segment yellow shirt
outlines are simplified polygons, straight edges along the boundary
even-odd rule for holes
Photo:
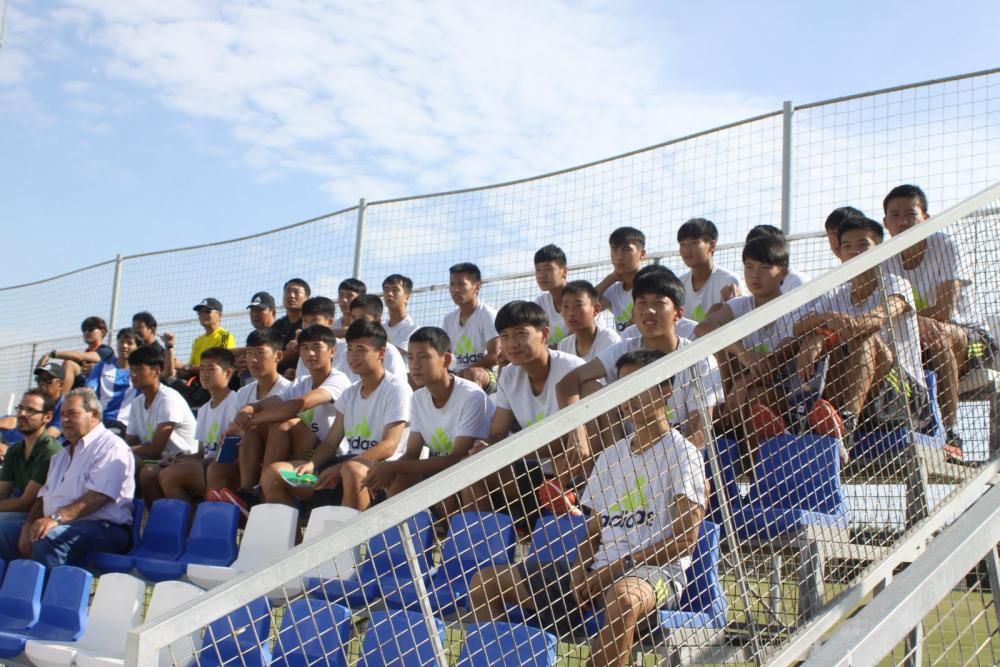
[[[205,334],[196,338],[192,345],[192,350],[189,362],[189,365],[196,366],[200,364],[202,353],[206,350],[213,347],[221,347],[232,349],[236,347],[235,337],[223,328],[220,327],[210,334]]]

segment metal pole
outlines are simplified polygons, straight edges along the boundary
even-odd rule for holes
[[[116,255],[111,304],[109,321],[108,323],[109,329],[105,337],[110,341],[114,341],[114,334],[116,327],[116,320],[120,290],[121,274],[124,259],[121,254]]]
[[[791,197],[792,139],[794,107],[792,101],[784,101],[782,112],[782,170],[781,193],[781,230],[787,236],[790,232],[791,204]]]
[[[37,358],[37,343],[32,343],[30,356],[29,361],[29,370],[28,381],[27,385],[26,390],[31,388],[32,384],[32,380],[34,376],[34,371]]]
[[[354,257],[353,272],[353,278],[360,278],[362,256],[362,247],[364,235],[364,226],[366,206],[367,206],[365,197],[359,200],[356,230],[356,241]]]
[[[443,644],[440,638],[426,588],[424,584],[424,578],[426,574],[420,566],[420,562],[413,543],[413,538],[407,521],[403,521],[400,525],[400,533],[403,540],[403,545],[407,560],[410,567],[427,630],[430,637],[434,654],[439,667],[447,667],[448,665]]]

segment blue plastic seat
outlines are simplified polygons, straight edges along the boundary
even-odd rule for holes
[[[45,571],[44,566],[32,560],[16,560],[9,563],[6,569],[6,576],[0,589],[0,632],[24,632],[38,621]]]
[[[144,578],[154,582],[181,579],[186,572],[188,563],[198,563],[212,565],[227,566],[233,563],[237,556],[237,547],[236,538],[239,525],[239,510],[235,505],[219,502],[202,502],[197,507],[184,552],[177,558],[171,559],[135,557],[135,567]]]
[[[558,641],[556,636],[526,625],[497,622],[467,625],[465,642],[459,657],[458,667],[550,667],[555,665],[557,661],[556,647]]]
[[[273,667],[306,667],[310,665],[322,665],[330,667],[341,667],[347,665],[345,648],[350,640],[353,625],[351,611],[345,607],[313,598],[297,598],[286,607],[275,645]]]
[[[401,610],[372,612],[369,624],[362,643],[362,655],[356,667],[437,667],[438,663],[435,656],[434,644],[425,618],[422,614]],[[445,625],[440,619],[433,619],[433,626],[441,646],[446,646]]]
[[[579,546],[586,538],[586,516],[558,515],[544,514],[536,522],[535,529],[531,532],[529,549],[525,559],[533,559],[544,562],[566,559],[571,563],[576,561]]]
[[[661,628],[711,628],[720,629],[725,626],[728,604],[719,578],[718,569],[720,558],[720,539],[721,531],[719,526],[709,521],[703,521],[700,527],[699,538],[692,556],[691,566],[685,571],[686,585],[678,601],[678,610],[659,611]]]
[[[468,512],[454,515],[451,519],[448,534],[441,546],[442,562],[424,581],[432,609],[437,613],[450,614],[466,604],[471,577],[482,568],[508,564],[513,560],[516,543],[516,536],[513,521],[509,515],[487,512]],[[388,607],[419,610],[420,602],[416,584],[411,581],[395,589],[384,593],[384,602]]]
[[[120,554],[103,552],[95,553],[91,558],[92,566],[103,572],[130,573],[135,567],[137,558],[146,558],[164,560],[175,560],[180,557],[184,550],[190,513],[190,504],[182,500],[170,499],[162,499],[154,502],[139,541],[134,543],[133,549],[128,554]]]
[[[860,431],[855,434],[853,447],[851,451],[852,458],[871,460],[881,458],[887,461],[895,459],[901,451],[909,447],[911,443],[911,437],[917,445],[941,448],[945,443],[945,431],[939,404],[937,398],[937,382],[935,373],[925,369],[924,373],[931,409],[932,420],[930,429],[925,432],[912,432],[902,428],[894,429],[882,428],[870,431]]]
[[[413,578],[399,526],[393,526],[369,540],[367,557],[349,578],[322,579],[315,577],[307,578],[305,586],[310,596],[346,604],[352,607],[366,606],[377,600],[386,592],[397,589]],[[430,569],[430,551],[433,541],[433,532],[430,514],[426,511],[422,511],[406,520],[411,535],[413,547],[418,557],[421,573],[427,573]]]
[[[75,641],[81,636],[86,628],[88,603],[91,590],[92,576],[90,572],[74,566],[59,566],[52,569],[42,598],[37,621],[22,633],[0,633],[0,658],[12,658],[22,654],[27,638],[49,641]],[[10,578],[10,571],[6,577]]]
[[[189,664],[201,667],[220,667],[224,665],[239,665],[243,667],[264,667],[270,664],[271,654],[269,647],[269,636],[271,617],[271,610],[267,598],[258,598],[250,603],[211,623],[206,631],[194,661]]]

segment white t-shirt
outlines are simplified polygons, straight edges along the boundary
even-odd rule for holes
[[[810,281],[811,277],[810,275],[790,268],[781,284],[781,294],[787,293],[796,288]]]
[[[985,330],[986,326],[979,317],[973,305],[970,290],[964,288],[972,285],[973,281],[962,260],[960,251],[952,238],[944,232],[937,232],[926,238],[927,248],[921,263],[911,270],[903,267],[900,255],[895,257],[893,268],[911,284],[914,303],[918,311],[936,304],[938,288],[941,283],[955,281],[959,282],[961,287],[950,321],[957,324],[974,326]]]
[[[633,301],[632,297],[631,290],[625,290],[621,281],[614,283],[605,290],[603,297],[609,302],[611,311],[614,317],[615,328],[616,332],[621,333],[632,324]]]
[[[460,310],[457,309],[445,316],[442,327],[448,335],[452,343],[453,362],[450,368],[456,371],[465,369],[486,356],[486,347],[489,342],[498,336],[495,326],[496,310],[490,306],[480,301],[477,306],[463,326],[460,322]]]
[[[695,329],[698,323],[688,318],[683,317],[675,322],[675,333],[678,337],[693,340],[697,337],[695,333]],[[621,334],[621,339],[633,338],[641,335],[636,325],[632,324]]]
[[[237,392],[229,392],[218,406],[213,407],[210,401],[199,408],[197,416],[195,436],[198,441],[204,445],[204,460],[214,460],[217,456],[221,442],[220,437],[229,425],[239,409]]]
[[[920,386],[926,387],[921,362],[919,331],[916,317],[911,284],[904,278],[889,271],[883,271],[887,295],[902,297],[910,307],[908,311],[886,323],[878,333],[884,342],[890,346],[895,341],[895,349],[903,370]],[[872,311],[881,312],[884,307],[880,297],[880,289],[876,288],[862,303],[854,304],[851,298],[851,283],[845,283],[813,303],[819,312],[826,309],[857,317]]]
[[[697,411],[699,404],[695,377],[700,378],[705,390],[705,408],[710,409],[722,402],[724,395],[719,367],[713,356],[709,356],[682,370],[675,375],[671,384],[672,393],[667,402],[667,417],[670,424],[682,424],[690,413]],[[648,348],[641,337],[624,339],[619,343],[604,350],[597,357],[603,365],[606,375],[605,379],[608,384],[618,379],[616,363],[619,358],[629,352]],[[678,351],[690,344],[688,339],[678,338]]]
[[[258,382],[255,380],[238,390],[236,394],[237,398],[237,410],[249,404],[258,402],[274,396],[283,398],[287,390],[293,383],[283,376],[279,375],[277,380],[266,396],[258,396]]]
[[[549,329],[550,331],[548,341],[549,345],[557,345],[569,335],[569,330],[563,318],[559,309],[555,304],[552,296],[550,292],[545,292],[534,299],[535,303],[542,307],[545,312],[549,322]]]
[[[602,567],[637,551],[661,542],[672,535],[672,512],[678,496],[684,496],[695,505],[704,506],[706,499],[704,464],[699,451],[676,430],[672,430],[653,446],[638,454],[632,453],[628,438],[622,439],[597,457],[580,502],[593,509],[601,523],[601,543],[595,555],[594,568]],[[690,556],[685,556],[659,568],[666,576],[684,586],[684,571],[690,566]]]
[[[368,450],[379,442],[387,425],[401,421],[409,423],[412,391],[407,383],[385,372],[382,380],[372,393],[366,398],[361,395],[362,382],[355,382],[345,391],[336,405],[336,411],[344,416],[344,429],[345,437],[338,450],[338,455],[359,454]],[[405,453],[408,436],[408,430],[402,434],[396,450],[387,460],[396,460]]]
[[[316,436],[320,443],[324,440],[332,425],[335,417],[335,411],[334,404],[351,385],[350,380],[342,373],[334,368],[318,387],[314,387],[312,378],[308,376],[297,378],[285,391],[283,397],[286,401],[304,396],[314,389],[321,389],[327,392],[330,397],[329,401],[299,412],[298,417]]]
[[[568,372],[579,366],[583,365],[584,361],[575,355],[550,349],[550,362],[549,373],[542,391],[537,395],[533,392],[528,375],[521,367],[513,365],[506,366],[500,376],[494,398],[497,408],[510,410],[523,429],[557,412],[559,408],[556,396],[555,386]]]
[[[482,439],[487,437],[492,416],[492,403],[488,401],[485,393],[477,384],[464,379],[455,377],[452,392],[444,406],[440,409],[435,407],[429,390],[425,387],[417,389],[413,394],[411,406],[411,432],[420,434],[431,455],[450,455],[453,451],[453,442],[460,437],[470,437],[474,439]]]
[[[753,350],[762,354],[773,352],[781,341],[794,337],[793,328],[796,320],[795,313],[784,315],[769,325],[753,329],[749,335],[742,340],[743,345],[749,350]],[[751,295],[746,295],[733,298],[725,303],[732,311],[734,319],[738,319],[752,311],[757,305],[755,297]]]
[[[407,382],[408,367],[402,355],[395,345],[387,344],[385,350],[385,354],[383,358],[383,364],[386,372],[402,380]],[[350,369],[347,358],[347,352],[348,342],[338,339],[333,360],[333,368],[343,373],[352,384],[361,378]]]
[[[725,287],[731,285],[741,288],[741,281],[738,275],[718,265],[715,265],[708,279],[699,291],[693,289],[692,272],[688,271],[680,277],[685,290],[685,313],[686,317],[697,322],[703,321],[709,310],[713,305],[724,302],[720,291]]]
[[[587,354],[581,357],[584,362],[592,360],[601,351],[622,340],[617,332],[598,326],[596,332],[594,340],[590,349]],[[557,347],[558,351],[579,356],[580,356],[576,346],[576,334],[571,334],[560,342]]]
[[[176,390],[161,384],[148,410],[145,405],[145,396],[140,393],[132,401],[126,434],[138,437],[144,445],[151,442],[158,425],[165,423],[173,423],[174,427],[166,446],[162,452],[161,459],[180,454],[195,453],[199,450],[195,435],[196,427],[196,419],[186,401]]]
[[[409,337],[419,328],[410,315],[408,315],[396,325],[390,325],[387,318],[384,324],[384,327],[388,336],[388,342],[404,353],[408,348]],[[405,355],[402,361],[406,362]]]

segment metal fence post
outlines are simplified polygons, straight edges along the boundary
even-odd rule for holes
[[[109,322],[108,323],[109,329],[105,336],[110,340],[114,341],[114,333],[116,329],[116,318],[117,314],[121,279],[121,273],[124,259],[121,254],[117,254],[115,261],[115,268],[113,280],[113,286],[111,302]]]
[[[362,247],[364,235],[364,226],[366,206],[367,206],[365,197],[359,200],[356,233],[356,241],[354,257],[353,274],[354,279],[360,277],[362,257]]]
[[[786,236],[790,234],[791,198],[792,139],[794,107],[792,101],[784,101],[782,112],[782,170],[781,193],[781,230]]]
[[[28,379],[26,387],[26,390],[31,388],[34,375],[34,370],[36,362],[37,349],[38,343],[32,343],[29,361],[29,368]]]

